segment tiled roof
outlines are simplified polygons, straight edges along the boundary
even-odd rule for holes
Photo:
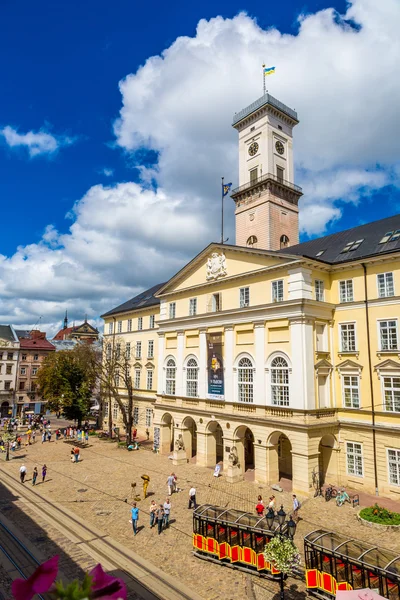
[[[55,346],[46,339],[32,339],[20,338],[20,346],[21,350],[35,350],[33,349],[41,350],[55,351]]]
[[[69,335],[74,329],[74,327],[68,327],[58,331],[56,335],[55,335],[53,339],[56,340],[63,340],[65,335],[66,336]]]
[[[165,281],[152,287],[124,303],[109,311],[101,316],[102,318],[114,315],[123,312],[127,312],[127,311],[145,308],[157,305],[160,303],[160,300],[153,296],[161,287],[165,285]]]
[[[279,253],[303,256],[316,259],[331,264],[336,264],[400,251],[400,214],[369,223],[323,237],[314,239],[303,243],[280,250]],[[398,232],[398,237],[392,241],[381,242],[385,239],[385,235],[391,232],[393,236]],[[349,245],[353,242],[354,249]],[[344,251],[347,246],[348,250]]]

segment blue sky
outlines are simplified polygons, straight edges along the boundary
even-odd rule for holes
[[[130,1],[38,2],[4,0],[0,6],[0,88],[0,192],[3,220],[0,259],[0,321],[30,326],[42,315],[42,323],[51,328],[67,308],[76,320],[87,312],[92,319],[142,288],[170,275],[206,243],[216,238],[218,216],[212,197],[221,173],[236,182],[235,132],[230,130],[231,115],[259,96],[259,72],[261,61],[273,62],[278,71],[269,91],[299,111],[301,121],[296,149],[297,179],[305,190],[303,239],[393,214],[400,208],[397,184],[399,158],[395,136],[388,135],[390,124],[383,124],[380,138],[379,111],[397,111],[399,89],[396,81],[380,90],[379,74],[372,72],[371,55],[385,62],[381,69],[386,82],[396,74],[398,53],[387,41],[393,34],[398,13],[394,0],[383,0],[378,10],[371,0],[355,0],[346,15],[346,2],[284,2],[278,3],[221,1],[135,3]],[[161,216],[167,208],[187,225],[194,241],[177,243],[166,236],[158,239],[157,225],[162,226],[157,207],[162,203]],[[139,232],[125,227],[126,215],[107,229],[117,203],[129,204],[131,222],[140,222],[144,212],[154,222],[152,231],[146,234],[139,253],[131,242]],[[50,148],[29,146],[25,134],[49,136]],[[191,120],[213,122],[213,129],[194,129],[189,137],[183,123]],[[379,105],[370,122],[364,117],[366,88],[371,90],[369,102]],[[149,266],[147,278],[140,275],[143,270],[129,269],[129,259]],[[330,130],[329,121],[342,120],[341,138]],[[149,188],[166,194],[143,200],[141,193]],[[201,223],[201,207],[208,202],[210,221]],[[379,56],[379,44],[386,39],[388,57]],[[68,283],[81,256],[78,281]],[[191,90],[191,105],[179,106]],[[231,57],[242,46],[236,62]],[[363,128],[376,130],[375,138]],[[233,219],[228,220],[232,240]],[[181,163],[184,153],[192,160]],[[151,60],[166,51],[162,60]],[[352,30],[351,22],[362,23]]]

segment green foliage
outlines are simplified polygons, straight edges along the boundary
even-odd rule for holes
[[[269,540],[271,541],[266,546],[264,552],[265,559],[281,572],[288,575],[292,574],[300,564],[300,554],[294,542],[285,536],[279,534]]]
[[[91,592],[92,577],[86,573],[82,582],[75,580],[64,587],[64,584],[60,581],[56,582],[54,592],[51,594],[58,600],[82,600],[90,598]]]
[[[362,509],[360,512],[360,517],[370,522],[387,525],[400,525],[400,513],[393,512],[381,507],[375,502],[374,506]]]

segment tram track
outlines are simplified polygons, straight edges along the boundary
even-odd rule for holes
[[[119,571],[129,590],[135,594],[141,600],[202,600],[202,598],[177,580],[130,550],[126,550],[115,540],[95,527],[89,525],[65,507],[61,508],[35,491],[23,486],[4,470],[0,468],[3,483],[12,493],[28,502],[30,507],[41,515],[48,523],[66,536],[94,559],[102,564],[107,571]],[[0,546],[1,544],[1,527],[0,529]],[[38,563],[33,566],[34,571]]]

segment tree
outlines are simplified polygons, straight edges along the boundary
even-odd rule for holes
[[[59,411],[61,410],[67,419],[77,420],[80,427],[83,418],[90,412],[90,401],[95,384],[95,378],[90,367],[91,351],[90,347],[86,345],[80,345],[69,351],[55,352],[46,357],[38,373],[38,388],[43,398],[47,401],[47,405],[50,410]]]

